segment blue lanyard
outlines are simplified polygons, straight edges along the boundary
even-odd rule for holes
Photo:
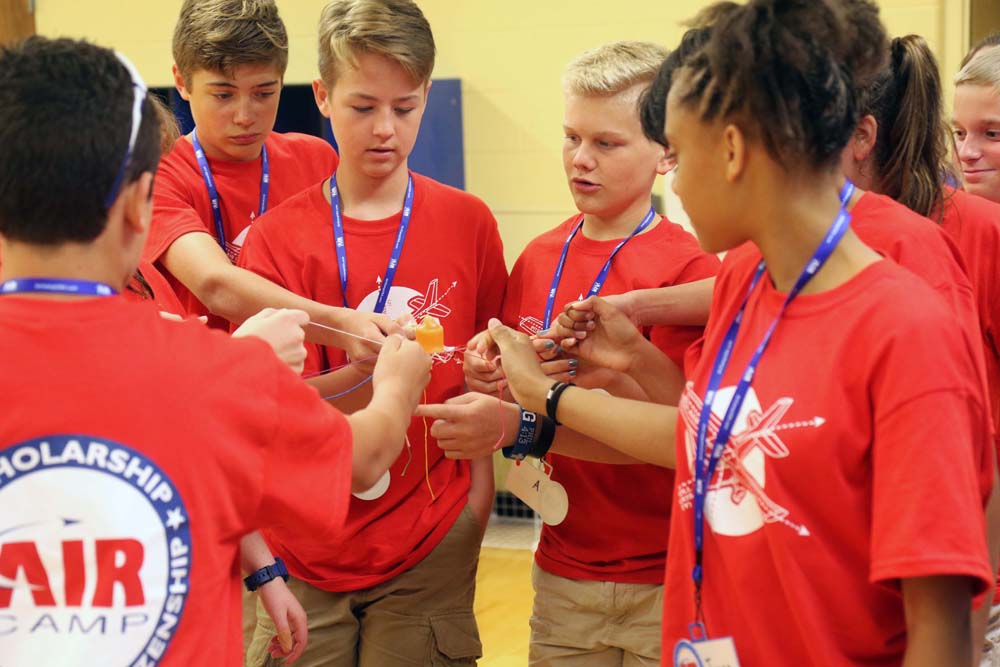
[[[383,313],[394,278],[405,240],[411,218],[414,193],[414,183],[411,173],[408,177],[408,183],[399,227],[387,269],[379,291],[375,307],[373,312],[379,314]],[[348,267],[340,201],[335,172],[330,179],[330,192],[332,221],[344,308],[349,307],[347,297]]]
[[[66,294],[90,296],[107,297],[117,295],[118,291],[104,283],[85,280],[54,278],[18,278],[5,281],[0,286],[0,294],[37,293]]]
[[[828,232],[790,291],[777,315],[754,352],[736,387],[733,396],[718,430],[711,452],[706,459],[707,436],[716,394],[731,357],[749,298],[765,271],[765,261],[761,260],[742,303],[722,341],[711,372],[699,419],[694,462],[694,496],[693,500],[695,563],[692,575],[695,585],[696,622],[700,621],[700,594],[703,577],[702,563],[704,540],[704,512],[709,482],[726,448],[732,429],[746,396],[761,358],[785,310],[829,258],[849,227],[851,217],[846,208],[855,187],[848,179],[839,195],[841,208]]]
[[[192,141],[196,158],[199,165],[204,182],[209,195],[216,231],[217,240],[224,251],[227,249],[225,234],[221,211],[221,202],[210,167],[203,149],[197,137],[196,128],[192,133]],[[261,158],[262,166],[262,171],[260,187],[260,197],[257,218],[267,211],[269,186],[269,164],[266,146],[262,146]]]
[[[581,215],[577,223],[565,241],[563,249],[554,274],[544,313],[543,329],[549,328],[551,321],[556,294],[562,277],[565,263],[572,240],[582,227],[585,217]],[[609,273],[614,258],[627,242],[648,228],[655,217],[655,210],[651,206],[649,211],[640,223],[626,238],[622,239],[612,251],[588,292],[588,297],[598,295]]]

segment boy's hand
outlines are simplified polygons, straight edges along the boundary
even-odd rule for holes
[[[491,337],[488,331],[484,331],[473,337],[467,344],[463,364],[463,369],[468,387],[470,391],[486,394],[497,394],[499,390],[499,381],[504,378],[503,370],[496,357],[496,350]]]
[[[302,654],[308,643],[307,615],[301,605],[289,589],[283,579],[279,577],[259,587],[258,591],[262,604],[275,626],[277,633],[271,640],[268,650],[272,658],[284,658],[287,664],[293,664]]]
[[[341,335],[342,348],[360,369],[370,373],[374,366],[374,357],[378,356],[380,344],[385,342],[387,336],[395,334],[410,338],[414,337],[413,332],[406,329],[387,315],[349,309],[339,309],[342,316],[336,327],[354,335]]]
[[[372,378],[373,391],[378,393],[380,388],[396,391],[406,407],[408,413],[412,413],[418,404],[424,389],[429,382],[432,359],[416,342],[405,340],[397,335],[390,335],[385,341],[379,354]]]
[[[491,455],[498,446],[507,446],[516,439],[520,422],[520,410],[514,403],[502,402],[496,395],[491,396],[480,393],[471,392],[448,399],[444,404],[419,405],[414,415],[434,419],[430,432],[448,459],[476,459]]]
[[[623,314],[637,327],[643,326],[646,323],[640,322],[635,305],[634,299],[631,292],[603,297],[602,297],[607,303],[617,309]]]
[[[306,357],[306,350],[304,346],[305,333],[303,327],[309,323],[309,314],[299,310],[266,308],[248,319],[231,335],[235,337],[243,337],[252,336],[260,338],[269,344],[280,359],[297,373],[302,371]]]
[[[545,413],[545,397],[552,382],[543,372],[532,342],[527,335],[505,326],[497,319],[491,319],[489,325],[489,331],[494,344],[500,349],[504,371],[506,375],[508,385],[517,402],[527,410]]]
[[[592,297],[583,301],[568,304],[547,335],[560,340],[561,347],[567,355],[576,356],[593,364],[621,372],[628,372],[634,364],[635,350],[644,340],[641,333],[623,312],[611,305],[607,300],[597,297]]]

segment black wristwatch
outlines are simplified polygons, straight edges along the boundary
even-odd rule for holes
[[[253,592],[261,586],[269,582],[278,577],[283,578],[287,583],[289,576],[288,571],[282,559],[276,557],[274,564],[266,566],[258,570],[243,579],[247,591]]]

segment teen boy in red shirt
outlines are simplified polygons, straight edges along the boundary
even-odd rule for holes
[[[342,157],[336,173],[283,203],[252,226],[240,259],[242,265],[304,297],[391,316],[436,317],[443,323],[447,345],[462,344],[500,310],[506,276],[497,224],[486,205],[477,198],[407,170],[407,157],[415,143],[436,54],[431,29],[419,8],[408,0],[339,0],[326,5],[320,21],[320,78],[313,83],[319,109],[331,119]],[[446,458],[417,418],[408,432],[412,448],[403,453],[380,483],[353,499],[347,522],[353,538],[347,546],[319,543],[312,535],[280,527],[264,533],[272,550],[286,560],[294,578],[288,583],[308,613],[310,642],[301,665],[468,664],[482,653],[472,608],[478,550],[493,496],[491,459],[470,463]],[[464,391],[464,379],[458,358],[444,356],[434,370],[426,401],[438,402]],[[263,650],[272,632],[266,617],[258,613],[258,631],[248,652],[248,665],[270,664]],[[307,360],[307,372],[340,365],[347,361],[339,349],[313,347]]]
[[[174,76],[178,93],[189,102],[197,129],[180,140],[165,158],[154,191],[153,224],[143,257],[163,270],[190,315],[209,315],[211,326],[225,328],[268,306],[304,309],[315,322],[379,340],[395,326],[387,319],[305,300],[234,265],[248,230],[257,216],[330,173],[337,166],[337,155],[323,139],[300,134],[272,133],[287,62],[288,37],[274,0],[185,0],[173,36]],[[309,326],[307,338],[345,348],[357,359],[371,356],[375,347],[361,339]]]
[[[565,96],[563,160],[567,181],[578,212],[529,243],[512,270],[503,309],[503,322],[530,335],[547,328],[564,304],[589,293],[611,294],[691,282],[716,275],[719,260],[701,250],[695,238],[677,225],[654,212],[649,195],[658,174],[665,174],[673,166],[664,147],[644,136],[636,106],[667,54],[666,48],[646,42],[614,42],[583,53],[568,64],[563,79]],[[542,526],[532,579],[535,592],[529,660],[532,665],[659,665],[663,584],[673,471],[647,464],[615,465],[585,461],[553,454],[546,457],[553,479],[567,490],[569,510],[561,524]],[[475,440],[455,434],[478,430],[489,454],[501,435],[495,421],[496,397],[470,394],[454,399],[450,405],[421,407],[419,412],[439,418],[432,431],[446,440],[446,448],[466,454]],[[589,365],[556,360],[546,365],[556,377],[623,396],[647,398],[626,376]],[[660,327],[655,341],[679,364],[688,345],[702,335],[701,327]],[[505,403],[507,447],[521,436],[522,411],[515,403]],[[469,356],[465,363],[471,388],[490,378],[481,359]],[[556,441],[576,443],[585,438],[563,426],[555,430]],[[528,429],[544,417],[527,415]]]

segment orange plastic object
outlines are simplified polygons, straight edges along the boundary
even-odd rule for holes
[[[444,330],[438,319],[432,316],[425,316],[415,330],[416,340],[428,354],[436,354],[444,351]]]

